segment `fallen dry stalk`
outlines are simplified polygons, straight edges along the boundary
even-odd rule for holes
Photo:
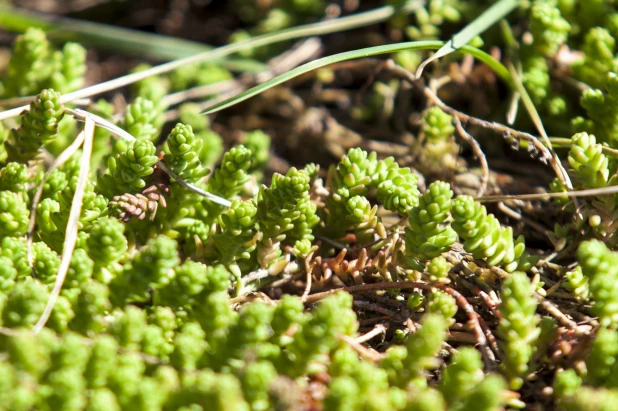
[[[381,361],[384,357],[384,355],[372,349],[368,348],[364,346],[355,339],[346,335],[342,335],[338,338],[346,343],[352,348],[363,358],[368,361],[377,362]]]
[[[487,159],[481,148],[479,143],[475,140],[473,136],[468,133],[464,128],[459,118],[454,116],[454,123],[457,130],[461,137],[471,146],[474,153],[479,160],[481,167],[482,172],[482,176],[480,186],[477,191],[476,195],[480,197],[484,194],[487,188],[489,177],[489,168],[488,164]]]
[[[88,180],[88,174],[90,170],[90,161],[92,150],[95,127],[95,123],[91,118],[87,118],[85,122],[83,151],[81,156],[79,176],[73,199],[66,229],[61,261],[53,288],[45,308],[39,319],[33,328],[32,332],[37,335],[46,324],[50,316],[61,290],[65,278],[68,271],[77,240],[79,220],[84,197],[86,184]]]
[[[378,324],[370,331],[362,335],[361,335],[354,340],[359,343],[364,343],[381,334],[385,334],[387,329],[387,327],[386,326],[382,324]]]
[[[32,245],[36,223],[37,207],[41,199],[44,189],[45,184],[52,172],[64,164],[77,151],[84,141],[85,136],[85,132],[83,131],[78,134],[76,139],[55,159],[43,177],[33,197],[31,210],[29,224],[26,236],[27,240],[27,249],[28,263],[31,268],[33,267]]]

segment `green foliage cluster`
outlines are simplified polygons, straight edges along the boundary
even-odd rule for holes
[[[415,9],[409,17],[398,12],[389,22],[392,27],[404,30],[406,35],[412,40],[439,38],[442,30],[442,26],[454,23],[460,22],[462,18],[462,14],[467,12],[469,8],[465,1],[455,0],[448,0],[444,1],[431,1]],[[402,0],[388,0],[387,3],[397,7],[401,7],[405,5],[406,1]]]
[[[600,322],[606,326],[615,324],[618,319],[616,308],[618,301],[612,289],[617,283],[613,280],[618,274],[615,263],[618,254],[611,251],[601,242],[597,241],[588,241],[581,244],[578,250],[578,257],[583,275],[588,279],[588,286],[590,294],[590,298],[594,303],[592,309],[599,318]]]
[[[331,186],[331,193],[327,200],[327,210],[326,228],[336,236],[343,236],[348,229],[354,228],[365,232],[361,235],[362,239],[370,239],[374,233],[381,237],[384,236],[383,228],[375,216],[377,210],[373,210],[365,198],[371,189],[375,187],[377,199],[387,210],[406,215],[410,209],[419,203],[419,192],[417,186],[417,176],[407,167],[402,167],[391,157],[379,161],[375,152],[369,153],[359,148],[349,150],[337,165],[333,165],[329,170],[328,180]],[[370,227],[371,231],[366,230]]]
[[[596,137],[585,132],[581,132],[572,136],[568,159],[570,166],[568,172],[577,188],[586,189],[601,189],[616,185],[616,180],[611,171],[614,166],[610,164],[610,160],[603,151],[603,145],[597,142]],[[614,196],[601,196],[581,200],[586,204],[582,209],[582,218],[574,221],[562,229],[562,234],[557,230],[558,235],[567,236],[567,238],[575,238],[579,237],[588,238],[595,237],[614,245],[616,241],[612,225],[616,208],[616,204]],[[573,210],[572,205],[568,199],[560,198],[555,202],[568,210]],[[555,179],[551,187],[553,191],[558,192],[564,191],[564,187]]]
[[[304,314],[302,305],[297,299],[287,298],[277,308],[260,303],[249,304],[237,313],[230,309],[225,290],[227,277],[208,271],[208,280],[200,294],[199,313],[181,318],[168,306],[158,305],[150,310],[143,310],[134,306],[113,309],[112,313],[99,324],[85,324],[91,327],[98,325],[107,331],[93,335],[80,328],[84,325],[77,315],[64,327],[62,335],[46,329],[38,336],[28,335],[2,338],[1,347],[7,355],[2,362],[2,409],[27,409],[32,407],[50,409],[172,409],[199,407],[214,409],[270,409],[286,401],[285,396],[279,397],[275,389],[278,383],[300,392],[301,386],[291,378],[305,372],[303,368],[339,346],[337,334],[352,335],[356,330],[354,313],[350,309],[351,298],[343,294],[326,299],[312,314]],[[29,288],[12,295],[5,309],[28,302],[42,286],[35,286],[35,280],[23,283]],[[93,304],[107,300],[93,289],[84,288],[81,293],[92,292]],[[316,331],[315,325],[331,318],[338,319],[329,326]],[[301,328],[288,339],[280,338],[293,325]],[[3,318],[5,325],[16,323],[6,314]],[[19,318],[22,323],[33,320],[32,316]],[[40,309],[31,302],[28,307],[32,310]]]
[[[456,131],[452,123],[453,119],[452,117],[437,106],[433,106],[428,109],[423,118],[423,122],[422,129],[429,142],[436,143],[444,140],[451,136]]]
[[[522,50],[522,64],[523,68],[522,81],[535,104],[551,115],[558,116],[566,114],[566,103],[563,97],[551,88],[548,59],[554,58],[562,45],[566,43],[571,27],[568,21],[563,17],[560,9],[555,3],[542,0],[533,0],[529,9],[529,32],[532,38],[531,44],[526,44]]]
[[[514,389],[519,389],[523,383],[522,377],[528,370],[529,364],[535,349],[540,330],[537,326],[541,318],[536,313],[537,302],[533,294],[534,288],[525,274],[520,272],[516,272],[504,282],[502,293],[502,303],[500,309],[502,316],[497,330],[504,341],[505,360],[502,364],[506,376],[509,380],[510,386]]]
[[[440,405],[448,401],[474,402],[485,381],[479,359],[460,356],[447,368],[449,379],[462,379],[460,366],[477,376],[479,386],[455,387],[447,379],[438,390],[421,385],[424,371],[437,365],[436,355],[445,337],[446,321],[440,314],[427,315],[421,329],[402,346],[394,347],[379,365],[361,360],[355,352],[340,342],[341,336],[357,337],[356,316],[351,308],[352,297],[344,292],[328,297],[308,314],[297,297],[285,296],[276,307],[258,302],[244,305],[238,312],[231,309],[227,292],[231,274],[221,266],[210,267],[191,261],[170,268],[172,261],[166,256],[165,243],[172,241],[162,236],[156,243],[150,243],[141,254],[157,261],[159,273],[168,272],[173,279],[155,291],[155,303],[149,308],[141,308],[108,298],[118,292],[113,281],[111,288],[89,278],[93,265],[75,263],[75,259],[88,258],[86,253],[76,253],[72,261],[75,271],[55,309],[49,328],[38,335],[0,336],[0,346],[7,356],[1,360],[3,407],[9,409],[45,408],[50,409],[175,409],[181,407],[207,407],[211,409],[274,409],[303,394],[303,376],[326,368],[332,376],[324,402],[326,409],[365,409],[369,402],[374,410],[391,403],[390,409],[407,410],[430,397]],[[32,325],[45,305],[47,287],[37,280],[28,279],[14,286],[3,307],[2,325],[15,327]],[[137,277],[142,256],[138,257],[130,268],[133,289],[145,287],[148,280]],[[489,388],[493,395],[481,409],[493,409],[500,404],[499,395],[505,384],[501,382]],[[282,384],[287,393],[278,389]]]
[[[262,233],[257,250],[257,260],[262,268],[267,268],[282,258],[280,244],[286,241],[295,242],[306,240],[313,240],[313,227],[319,222],[319,218],[316,214],[316,205],[310,201],[309,189],[310,177],[306,170],[298,170],[291,167],[285,176],[277,174],[273,176],[270,187],[263,186],[257,196],[257,215],[259,229]]]
[[[453,219],[453,228],[464,241],[464,248],[478,258],[485,258],[490,266],[499,265],[509,272],[520,270],[526,271],[536,262],[535,258],[526,253],[523,235],[514,240],[512,227],[502,227],[496,217],[492,214],[488,214],[486,207],[468,196],[459,196],[454,201],[452,209]]]
[[[12,130],[9,137],[4,143],[8,156],[7,161],[26,162],[36,157],[42,147],[50,142],[57,137],[58,131],[58,125],[64,114],[64,106],[59,102],[60,94],[52,89],[47,89],[42,91],[30,105],[29,110],[22,113],[20,120],[20,127]]]
[[[604,243],[597,240],[581,242],[578,251],[579,267],[571,273],[566,273],[571,284],[580,284],[581,300],[589,300],[592,304],[591,311],[598,316],[600,326],[596,332],[585,360],[585,367],[564,370],[555,377],[554,390],[561,408],[571,410],[610,409],[618,397],[618,332],[616,328],[616,318],[615,307],[618,303],[615,293],[612,288],[615,284],[617,252],[611,251]]]
[[[452,244],[457,240],[457,234],[447,222],[450,217],[453,193],[448,183],[437,181],[429,186],[419,202],[418,206],[411,209],[409,215],[410,227],[406,229],[405,237],[407,254],[425,260],[437,257],[449,249]]]
[[[458,309],[454,298],[441,291],[427,293],[426,315],[421,328],[405,340],[404,345],[392,347],[378,364],[362,359],[341,340],[345,337],[358,338],[358,324],[349,293],[337,293],[307,312],[298,297],[285,296],[274,306],[260,302],[245,304],[238,310],[231,309],[230,290],[242,295],[244,275],[265,268],[271,277],[286,268],[292,258],[300,261],[318,250],[314,236],[331,229],[320,222],[340,215],[339,232],[353,232],[358,244],[388,237],[377,211],[382,208],[409,217],[411,229],[405,240],[413,258],[431,259],[428,270],[442,283],[452,266],[440,255],[458,238],[449,221],[453,193],[446,182],[434,182],[421,197],[416,175],[390,158],[379,160],[376,154],[353,148],[332,170],[326,209],[320,211],[310,192],[318,174],[318,167],[292,168],[284,175],[277,174],[250,199],[239,197],[253,176],[259,179],[268,155],[269,138],[259,131],[247,136],[246,142],[258,155],[244,145],[229,149],[210,178],[199,159],[204,144],[190,125],[178,123],[162,145],[164,163],[185,180],[233,201],[227,209],[196,196],[176,182],[162,179],[156,166],[157,150],[151,133],[141,133],[135,141],[116,145],[107,157],[107,166],[100,168],[97,180],[86,185],[79,236],[63,288],[42,334],[0,337],[3,405],[7,409],[101,409],[170,409],[202,407],[213,409],[271,409],[303,395],[305,380],[321,370],[331,375],[323,405],[328,409],[378,409],[388,403],[392,409],[414,409],[432,402],[443,408],[452,401],[483,404],[485,410],[497,407],[506,384],[497,376],[484,377],[477,359],[455,358],[448,375],[456,380],[463,371],[481,375],[474,387],[455,389],[450,382],[433,388],[428,379]],[[42,180],[40,163],[8,162],[0,171],[0,226],[2,237],[0,249],[0,325],[16,330],[29,330],[42,314],[57,274],[71,200],[75,192],[79,163],[73,158],[48,176],[37,211],[32,270],[28,261],[28,248],[25,238],[32,195],[28,179]],[[145,231],[140,220],[121,221],[117,217],[119,195],[152,201],[150,187],[159,188],[162,183],[168,190],[154,193],[168,199]],[[46,142],[39,143],[30,151],[37,152]],[[28,166],[39,171],[29,175]]]
[[[38,94],[16,122],[0,124],[4,150],[0,154],[0,402],[0,410],[177,410],[252,410],[291,409],[306,401],[323,410],[495,410],[525,406],[515,393],[560,368],[553,381],[555,405],[568,410],[605,409],[618,402],[618,262],[615,233],[617,209],[615,195],[592,197],[574,204],[565,196],[555,201],[563,210],[580,216],[553,234],[579,244],[576,264],[556,274],[571,300],[593,315],[598,324],[574,367],[548,357],[556,325],[538,310],[544,291],[538,258],[527,251],[525,241],[480,202],[443,180],[461,164],[452,116],[434,105],[414,119],[421,172],[432,178],[419,186],[419,172],[392,158],[353,147],[322,175],[315,164],[268,175],[272,138],[260,129],[241,134],[232,148],[212,128],[197,103],[178,106],[179,121],[165,127],[169,93],[230,80],[233,75],[215,62],[186,66],[168,75],[151,77],[134,84],[124,113],[114,113],[114,106],[102,99],[88,108],[129,132],[136,140],[109,143],[110,133],[97,128],[91,171],[85,188],[76,247],[61,291],[45,328],[37,335],[28,333],[43,313],[58,275],[73,196],[77,189],[80,152],[46,177],[45,154],[56,156],[76,137],[78,126],[66,115],[60,96],[83,86],[86,51],[74,42],[54,50],[43,32],[32,28],[16,39],[2,84],[2,98]],[[618,81],[615,50],[618,18],[613,2],[593,1],[585,7],[577,2],[533,0],[521,8],[527,22],[514,29],[523,43],[509,45],[522,58],[512,59],[533,102],[550,125],[557,119],[572,131],[567,169],[575,188],[596,189],[614,186],[617,165],[606,149],[618,149]],[[319,288],[341,283],[409,280],[402,289],[364,293],[372,300],[388,300],[405,319],[406,330],[386,331],[375,351],[363,344],[352,294],[337,292],[316,303],[286,294],[287,287],[269,295],[250,292],[275,281],[293,286],[307,270]],[[261,3],[239,0],[231,2],[250,29],[231,34],[235,41],[318,19],[328,7],[325,1],[281,0]],[[414,39],[438,38],[488,5],[483,1],[431,0],[408,17],[397,13],[387,26]],[[376,82],[366,106],[351,115],[363,121],[389,121],[402,81]],[[553,79],[566,45],[582,52],[570,68],[581,89],[580,112],[567,105],[564,90]],[[164,173],[160,161],[186,182],[230,201],[230,207],[213,204]],[[466,298],[486,303],[497,340]],[[456,344],[469,342],[469,329],[488,352]],[[251,57],[273,56],[278,47],[244,52]],[[397,55],[407,68],[416,65],[418,54]],[[27,233],[33,209],[37,213],[31,245]],[[490,372],[488,355],[498,354],[499,367]],[[33,208],[37,185],[42,184],[41,201]],[[551,189],[563,193],[567,189],[556,179]],[[583,115],[564,122],[571,112]],[[454,288],[465,284],[466,296]],[[387,2],[401,8],[404,1]]]
[[[236,29],[227,40],[231,43],[248,39],[252,37],[288,28],[292,26],[315,21],[325,14],[329,2],[322,0],[276,0],[260,4],[250,0],[233,0],[228,3],[230,9],[249,27]],[[279,44],[244,50],[239,53],[244,57],[263,59],[270,58],[283,48]]]
[[[436,106],[432,106],[423,113],[421,129],[423,139],[419,154],[419,164],[425,174],[441,176],[445,175],[449,170],[453,170],[457,168],[457,154],[460,149],[459,145],[454,141],[455,128],[453,124],[453,117]]]
[[[49,42],[44,32],[36,28],[30,28],[15,40],[12,50],[12,54],[6,74],[1,80],[4,88],[3,97],[25,96],[37,94],[44,88],[52,88],[62,93],[67,93],[79,89],[83,84],[83,77],[86,70],[86,50],[79,44],[70,42],[65,44],[62,50],[55,50]]]

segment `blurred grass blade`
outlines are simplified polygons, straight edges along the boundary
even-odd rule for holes
[[[121,53],[138,57],[147,57],[165,60],[182,58],[210,50],[212,47],[195,42],[166,36],[92,22],[37,13],[5,5],[0,5],[0,26],[5,29],[16,32],[25,32],[28,28],[35,27],[44,30],[52,40],[64,41],[77,41],[87,46],[116,51]]]
[[[503,19],[499,24],[506,48],[504,52],[505,55],[510,61],[519,62],[519,57],[517,51],[519,48],[519,44],[509,23]],[[513,91],[511,97],[507,114],[507,124],[512,125],[515,123],[519,107],[519,103],[521,99],[521,94],[517,91]]]
[[[441,48],[429,58],[420,64],[415,75],[420,78],[425,66],[437,59],[445,56],[457,50],[465,45],[476,36],[482,33],[517,7],[519,2],[518,0],[500,0],[485,11],[470,23],[463,29],[456,34]]]
[[[153,33],[149,33],[97,23],[32,12],[6,5],[0,4],[0,27],[17,32],[23,32],[30,27],[37,27],[47,31],[50,37],[62,41],[75,41],[97,48],[111,50],[133,56],[153,58],[159,60],[177,60],[203,53],[213,49],[209,46],[195,42]],[[411,0],[400,8],[385,6],[362,13],[291,28],[257,37],[251,40],[260,39],[259,43],[247,49],[269,44],[263,39],[275,36],[273,42],[346,30],[386,21],[396,13],[408,14],[425,4],[423,0]],[[256,67],[249,71],[261,71],[266,68],[262,65],[260,69]],[[239,59],[248,68],[248,59]]]
[[[541,118],[532,100],[520,79],[520,75],[513,65],[509,63],[508,67],[515,87],[521,98],[523,104],[540,136],[547,141],[544,142],[549,143],[549,147],[551,150],[551,142],[550,144]]]
[[[63,103],[67,103],[77,99],[89,97],[132,84],[150,77],[170,72],[184,66],[205,61],[212,61],[226,57],[239,51],[247,50],[268,45],[300,38],[315,36],[357,28],[387,20],[397,12],[410,13],[424,4],[423,0],[410,0],[402,7],[385,6],[377,9],[358,14],[290,28],[275,32],[262,35],[235,43],[231,43],[221,47],[188,57],[161,64],[142,71],[131,73],[124,76],[88,87],[64,95],[59,99]],[[4,120],[18,115],[29,106],[25,105],[1,112],[0,113],[0,120]]]
[[[46,32],[50,40],[59,42],[74,41],[87,46],[103,50],[108,50],[132,56],[163,61],[181,59],[212,50],[213,47],[196,42],[153,33],[146,32],[86,21],[42,14],[23,10],[5,5],[0,5],[0,27],[15,32],[23,32],[32,27],[40,28]],[[225,67],[231,70],[239,72],[257,72],[262,71],[266,68],[265,64],[254,60],[243,58],[234,58],[224,62]]]
[[[570,177],[552,146],[551,142],[546,132],[540,116],[530,96],[522,83],[518,72],[511,62],[508,67],[514,86],[520,94],[522,102],[531,119],[540,135],[542,140],[549,150],[552,156],[550,160],[554,169],[556,170],[557,176],[561,181],[563,185],[569,189],[573,189],[573,186]]]
[[[224,109],[239,103],[278,85],[296,77],[311,71],[328,65],[344,61],[397,52],[405,50],[416,50],[439,49],[444,43],[440,41],[419,41],[415,42],[406,42],[366,48],[337,54],[316,60],[298,67],[287,72],[235,96],[218,103],[208,108],[201,113],[206,114],[210,114]],[[488,54],[476,48],[469,46],[464,46],[456,50],[464,53],[469,54],[488,65],[499,76],[509,84],[511,84],[510,74],[507,68],[498,61]]]

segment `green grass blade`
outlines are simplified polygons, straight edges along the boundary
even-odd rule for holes
[[[419,65],[415,76],[419,78],[422,73],[425,66],[437,59],[445,56],[457,50],[465,45],[476,36],[479,35],[505,16],[518,6],[518,0],[500,0],[485,11],[456,34],[435,53],[429,58]]]
[[[538,132],[542,138],[546,139],[548,138],[540,116],[532,100],[520,79],[519,74],[513,65],[509,63],[509,69],[511,73],[511,77],[514,85],[516,89],[520,95],[525,108],[529,115]],[[547,143],[550,140],[546,140]],[[551,144],[549,148],[551,149]]]
[[[406,42],[366,48],[337,54],[319,59],[303,65],[289,71],[237,95],[216,104],[208,108],[201,113],[208,114],[216,112],[232,106],[296,77],[316,69],[332,64],[344,61],[397,52],[405,50],[416,50],[439,49],[444,43],[440,41],[419,41],[415,42]],[[504,79],[507,83],[511,84],[511,78],[508,69],[490,55],[476,48],[469,46],[463,46],[458,51],[471,55],[486,64],[495,71],[497,75]]]

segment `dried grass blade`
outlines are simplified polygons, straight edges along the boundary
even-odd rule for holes
[[[83,152],[81,156],[80,167],[77,184],[73,198],[65,235],[61,260],[56,279],[45,308],[39,319],[32,330],[33,334],[38,334],[46,324],[50,316],[59,295],[68,271],[77,240],[79,219],[81,214],[82,205],[89,173],[95,127],[93,119],[87,118],[85,123]]]
[[[111,133],[128,141],[132,141],[136,139],[131,134],[105,119],[92,113],[79,109],[66,109],[67,112],[73,115],[76,119],[81,120],[90,119],[94,121],[96,125],[110,131]],[[206,198],[211,201],[224,207],[230,207],[231,202],[228,200],[205,191],[198,187],[185,181],[168,168],[166,164],[160,161],[156,164],[172,178],[181,185],[189,190],[194,192]]]
[[[41,199],[44,189],[45,184],[52,172],[62,165],[77,151],[84,141],[85,132],[81,131],[77,137],[53,162],[45,174],[37,189],[32,201],[29,225],[27,233],[27,252],[29,265],[32,269],[33,263],[32,246],[34,230],[36,222],[37,207]]]

